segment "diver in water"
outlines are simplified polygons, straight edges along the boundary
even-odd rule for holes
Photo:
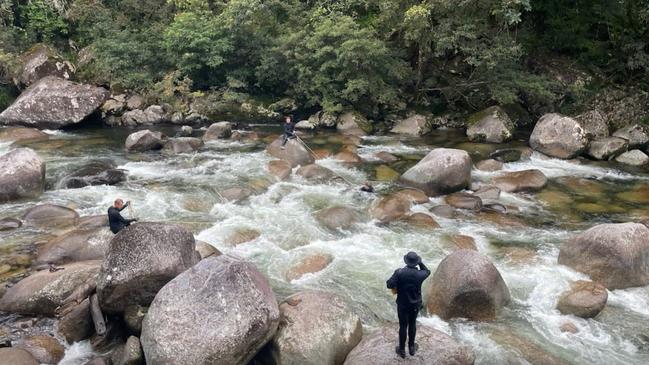
[[[290,116],[286,116],[285,119],[284,128],[283,141],[281,145],[281,149],[285,149],[285,144],[287,143],[289,139],[294,139],[296,138],[295,133],[295,125],[292,121],[292,117]]]
[[[430,275],[430,271],[422,262],[420,257],[414,252],[408,252],[404,257],[405,267],[396,270],[392,276],[386,283],[388,289],[396,289],[397,297],[397,308],[399,323],[399,344],[396,349],[396,353],[402,358],[406,357],[405,351],[406,337],[408,337],[409,355],[414,356],[419,346],[415,343],[416,329],[416,321],[418,313],[422,306],[422,300],[421,287],[424,280]]]
[[[115,235],[121,230],[137,220],[136,218],[130,219],[126,219],[121,216],[120,212],[124,209],[129,206],[130,202],[131,201],[127,201],[125,205],[122,199],[116,199],[113,206],[108,209],[108,216],[110,229]]]

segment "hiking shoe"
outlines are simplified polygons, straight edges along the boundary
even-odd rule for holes
[[[395,349],[395,351],[401,358],[405,359],[406,357],[405,349],[400,349],[398,345]]]
[[[414,356],[416,353],[418,349],[418,345],[416,342],[413,346],[409,345],[409,354],[412,356]]]

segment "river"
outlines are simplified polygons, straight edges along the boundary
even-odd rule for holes
[[[360,139],[357,152],[369,162],[357,167],[346,166],[329,157],[318,162],[345,178],[329,183],[313,183],[294,175],[288,181],[275,182],[265,168],[272,158],[264,152],[265,145],[278,130],[258,126],[263,140],[247,143],[224,140],[210,142],[197,153],[170,156],[158,153],[126,153],[122,144],[131,129],[87,128],[53,132],[49,141],[27,143],[46,161],[48,189],[39,199],[0,204],[0,217],[18,216],[37,203],[53,203],[74,208],[82,215],[103,214],[117,196],[133,202],[133,214],[143,221],[177,222],[189,228],[199,240],[207,241],[223,252],[239,255],[253,262],[268,278],[279,299],[303,289],[320,289],[335,292],[346,298],[361,317],[366,333],[387,321],[397,321],[394,300],[384,283],[394,269],[403,265],[402,258],[407,251],[416,250],[432,270],[453,248],[448,239],[453,234],[474,236],[479,251],[493,260],[511,291],[512,302],[494,322],[479,323],[462,320],[445,321],[433,316],[422,316],[419,323],[440,329],[475,349],[476,364],[564,363],[569,364],[649,364],[649,287],[609,291],[608,305],[595,320],[562,315],[555,309],[557,297],[569,287],[571,281],[588,278],[556,263],[560,245],[575,233],[604,222],[623,222],[649,217],[649,170],[624,168],[614,163],[549,159],[535,152],[529,160],[505,164],[504,170],[540,169],[551,181],[543,191],[535,194],[502,194],[501,202],[510,208],[511,220],[490,219],[467,212],[454,219],[436,217],[440,230],[418,230],[402,224],[378,225],[366,213],[377,196],[358,192],[356,184],[375,179],[374,169],[383,163],[374,158],[375,152],[386,151],[402,158],[389,166],[401,173],[436,146],[466,149],[476,163],[500,146],[467,142],[463,134],[452,130],[439,130],[429,137],[377,136]],[[94,186],[77,189],[56,189],[56,183],[65,173],[96,159],[109,159],[128,172],[128,180],[116,186]],[[362,219],[349,230],[332,232],[321,227],[312,213],[336,205],[352,206],[361,212]],[[326,269],[291,282],[286,280],[286,269],[306,255],[315,253],[329,254],[334,259]],[[28,228],[2,234],[2,252],[6,255],[48,235]],[[349,140],[333,133],[322,132],[303,136],[311,148],[336,151]],[[237,186],[252,187],[258,193],[241,204],[223,203],[218,192]],[[247,229],[257,230],[261,236],[250,242],[234,246],[223,242],[231,233]],[[69,349],[65,362],[69,364],[88,346],[77,345]],[[441,198],[433,198],[429,203],[413,207],[413,211],[427,212],[430,207],[443,203]],[[473,170],[473,181],[488,181],[495,173]],[[579,333],[561,333],[560,326],[568,320],[577,326]],[[393,182],[376,183],[380,195],[396,189]],[[525,135],[506,145],[524,146]],[[0,144],[0,155],[9,149],[9,142]],[[161,130],[173,136],[172,127]]]

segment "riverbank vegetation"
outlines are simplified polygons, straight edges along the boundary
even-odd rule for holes
[[[77,66],[77,79],[109,87],[115,92],[130,90],[163,99],[186,100],[212,91],[235,99],[243,95],[268,100],[293,99],[302,109],[322,109],[332,113],[352,108],[374,119],[384,119],[390,115],[412,109],[433,112],[474,111],[493,104],[519,104],[531,112],[561,108],[577,108],[606,87],[649,91],[649,3],[642,0],[347,0],[222,0],[0,0],[0,109],[16,94],[12,81],[21,54],[37,43],[48,43]]]

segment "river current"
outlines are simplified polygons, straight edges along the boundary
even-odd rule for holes
[[[527,160],[505,164],[504,170],[540,169],[549,179],[548,187],[536,194],[502,194],[500,200],[513,212],[508,220],[490,219],[467,212],[453,219],[434,217],[442,228],[424,231],[400,224],[376,225],[367,212],[378,196],[396,189],[394,182],[375,182],[379,195],[360,193],[357,188],[364,180],[375,180],[375,167],[385,164],[374,157],[375,152],[386,151],[401,157],[389,166],[401,173],[436,146],[466,149],[476,163],[501,146],[469,143],[460,131],[440,130],[428,137],[378,136],[359,139],[357,152],[368,162],[353,168],[328,157],[317,162],[345,178],[326,183],[309,182],[294,174],[288,181],[276,182],[265,168],[272,159],[263,149],[279,131],[262,128],[262,139],[256,143],[225,140],[209,142],[198,153],[171,155],[156,153],[126,153],[122,143],[131,130],[94,128],[52,132],[49,141],[27,143],[46,161],[48,190],[38,199],[0,204],[0,217],[18,216],[37,203],[52,203],[74,208],[82,215],[103,214],[117,196],[133,202],[132,214],[142,221],[176,222],[190,229],[197,239],[210,243],[222,252],[241,256],[253,262],[268,278],[279,300],[305,288],[332,291],[346,298],[361,317],[366,333],[388,321],[397,321],[394,298],[384,285],[393,270],[403,265],[402,258],[407,251],[417,251],[432,271],[453,249],[449,237],[455,234],[472,235],[480,252],[493,260],[511,291],[512,302],[494,322],[444,321],[434,316],[421,315],[418,324],[438,328],[474,349],[477,364],[649,364],[649,287],[610,291],[606,308],[595,320],[562,315],[555,309],[557,297],[575,280],[589,278],[557,263],[560,245],[574,234],[599,223],[631,221],[649,217],[649,170],[624,168],[616,163],[556,160],[535,153]],[[57,181],[68,172],[98,158],[112,161],[128,173],[128,180],[116,186],[92,186],[79,189],[57,189]],[[351,206],[361,212],[362,220],[347,231],[329,231],[319,225],[312,213],[337,205]],[[330,255],[334,259],[325,270],[291,281],[286,280],[286,270],[305,256],[316,253]],[[5,254],[47,236],[48,232],[23,229],[3,234],[1,248]],[[348,140],[336,134],[324,132],[302,137],[311,148],[338,151]],[[232,187],[250,187],[258,193],[241,203],[224,203],[219,192]],[[261,233],[255,240],[234,246],[225,242],[234,232],[252,229]],[[63,364],[74,364],[77,357],[90,350],[86,343],[70,346]],[[473,170],[473,180],[487,182],[498,173]],[[444,201],[433,197],[429,203],[412,207],[422,213]],[[568,320],[580,330],[576,333],[562,333],[559,327]],[[7,152],[11,143],[1,143],[0,154]],[[526,143],[521,139],[508,145],[521,146]],[[170,128],[162,130],[172,136],[176,131]]]

